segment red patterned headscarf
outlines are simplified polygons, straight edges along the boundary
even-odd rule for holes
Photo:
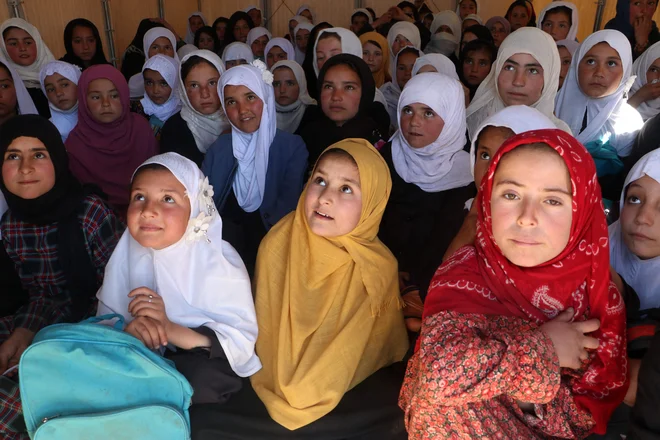
[[[600,341],[599,349],[590,353],[589,362],[579,371],[563,369],[562,375],[569,376],[576,402],[590,412],[596,423],[595,432],[605,432],[607,422],[611,414],[624,398],[627,388],[627,365],[625,331],[626,324],[625,309],[622,297],[610,279],[609,267],[608,232],[595,165],[589,153],[575,138],[560,130],[538,130],[521,134],[511,138],[500,148],[491,163],[476,200],[478,207],[477,236],[474,247],[466,246],[438,269],[430,286],[424,309],[424,317],[446,310],[487,315],[515,316],[541,324],[554,318],[562,311],[570,307],[574,308],[576,321],[598,318],[601,328],[592,335]],[[491,197],[496,169],[503,156],[517,147],[534,143],[544,143],[553,148],[565,162],[571,177],[573,214],[570,237],[567,246],[557,257],[541,265],[529,268],[516,266],[506,259],[496,244],[492,234]]]

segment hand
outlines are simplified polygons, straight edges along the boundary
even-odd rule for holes
[[[630,382],[628,390],[624,399],[624,403],[630,407],[634,406],[636,400],[636,396],[638,387],[638,380],[639,372],[641,364],[641,359],[632,359],[628,359],[629,372],[629,376]]]
[[[141,316],[136,318],[127,325],[125,331],[143,342],[149,349],[157,349],[168,344],[166,330],[162,323],[151,318]]]
[[[650,83],[647,83],[633,94],[628,101],[629,104],[635,108],[636,108],[643,103],[660,97],[660,82],[654,84]]]
[[[9,338],[0,346],[0,373],[1,373],[18,364],[19,361],[22,354],[32,341],[34,337],[35,333],[25,328],[16,328]],[[8,374],[8,376],[13,376],[17,373],[15,369],[14,371]]]
[[[407,21],[413,23],[414,19],[405,14],[405,13],[401,8],[394,6],[389,9],[387,13],[390,14],[392,20],[393,19],[399,21]]]
[[[465,102],[466,109],[469,106],[470,102],[470,91],[465,85],[461,84],[464,92]]]
[[[129,298],[133,298],[128,307],[128,312],[134,317],[148,317],[162,324],[166,330],[172,325],[167,316],[164,301],[157,293],[152,290],[145,287],[141,287],[135,289],[128,294]]]
[[[581,368],[582,362],[587,360],[589,356],[586,349],[596,350],[599,345],[598,339],[585,335],[597,330],[600,326],[600,322],[596,319],[580,322],[571,322],[574,315],[574,310],[570,308],[561,313],[554,319],[542,325],[541,328],[552,341],[559,359],[560,367],[575,369]]]
[[[648,45],[648,41],[650,33],[652,29],[652,17],[645,15],[641,15],[643,16],[636,17],[633,22],[635,41],[636,44],[641,45]]]
[[[391,14],[388,11],[372,23],[372,27],[375,29],[384,24],[391,22],[392,18]]]

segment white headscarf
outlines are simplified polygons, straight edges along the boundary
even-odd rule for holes
[[[179,75],[179,94],[182,105],[181,114],[182,119],[186,122],[194,137],[197,147],[202,153],[206,153],[211,144],[216,141],[222,132],[229,127],[225,114],[221,109],[210,115],[204,115],[193,108],[187,95],[183,78]],[[182,60],[181,65],[194,56],[198,56],[210,62],[218,71],[222,77],[225,72],[222,61],[215,53],[207,50],[197,50],[186,55]]]
[[[643,125],[643,121],[638,112],[627,104],[627,94],[634,80],[632,73],[632,53],[629,40],[621,32],[614,30],[603,30],[592,34],[582,43],[574,57],[563,86],[558,95],[556,108],[557,116],[567,124],[573,132],[577,140],[584,144],[594,141],[608,141],[616,149],[619,156],[624,157],[629,155],[637,132]],[[591,48],[600,42],[605,42],[617,51],[622,61],[624,72],[620,83],[615,92],[608,96],[597,99],[592,99],[583,93],[578,83],[578,68],[581,61]],[[588,126],[580,133],[585,113],[587,113]]]
[[[458,1],[457,6],[455,13],[460,17],[460,4],[461,4],[463,0],[459,0],[461,1]],[[479,5],[478,0],[472,0],[476,5],[476,12],[478,15],[479,11]]]
[[[163,27],[155,27],[146,32],[143,38],[143,43],[145,58],[145,62],[149,60],[149,49],[156,39],[163,37],[167,38],[170,42],[174,51],[174,59],[178,65],[180,61],[178,54],[176,50],[177,44],[176,38],[172,32]],[[132,76],[128,81],[130,98],[141,98],[145,96],[144,81],[142,73],[139,73]]]
[[[148,69],[159,72],[163,78],[171,88],[171,93],[169,98],[164,104],[156,105],[146,93],[141,101],[145,114],[154,116],[160,120],[165,122],[172,116],[180,111],[182,107],[179,91],[179,82],[178,77],[180,69],[179,63],[172,58],[161,54],[157,54],[148,60],[143,67],[142,72]]]
[[[127,323],[134,319],[127,310],[131,299],[127,295],[133,290],[142,286],[151,289],[163,298],[169,321],[190,328],[204,326],[213,330],[233,370],[238,376],[247,377],[261,369],[261,363],[255,352],[255,346],[258,330],[249,277],[240,256],[232,246],[222,239],[222,221],[208,193],[212,188],[198,167],[191,161],[175,153],[165,153],[148,159],[143,165],[158,164],[167,168],[185,188],[191,209],[189,226],[183,237],[176,243],[164,249],[158,250],[143,247],[131,235],[128,229],[123,234],[106,266],[104,282],[97,295],[99,302],[99,314],[113,312],[122,315]],[[196,222],[209,228],[205,232],[195,233]]]
[[[580,44],[577,42],[578,41],[565,39],[566,40],[560,40],[556,42],[557,47],[564,47],[568,50],[572,57],[574,55],[578,48]]]
[[[392,156],[394,167],[401,178],[408,183],[413,183],[426,192],[440,192],[468,185],[473,181],[469,171],[469,155],[463,150],[466,140],[465,110],[463,89],[459,81],[439,73],[422,73],[413,77],[404,88],[398,103],[398,121],[400,126],[401,111],[404,107],[416,103],[421,103],[431,108],[445,123],[440,135],[434,142],[423,148],[414,148],[409,145],[400,129],[392,136]]]
[[[474,139],[476,130],[488,118],[506,107],[497,88],[497,79],[506,61],[512,56],[519,53],[529,54],[536,59],[543,68],[544,86],[541,96],[538,101],[531,106],[539,111],[552,120],[559,129],[571,133],[567,124],[555,117],[553,113],[559,80],[561,65],[558,50],[555,42],[550,35],[536,28],[528,27],[523,27],[512,33],[504,40],[498,52],[498,56],[491,71],[478,88],[474,98],[467,109],[467,122],[470,139]]]
[[[472,20],[476,21],[479,25],[483,25],[484,24],[483,20],[479,15],[475,14],[470,14],[461,21],[464,22],[467,20]]]
[[[198,50],[198,48],[192,44],[185,44],[185,45],[178,49],[177,52],[179,59],[183,59],[185,56],[194,51]]]
[[[302,4],[298,9],[295,15],[298,16],[300,16],[303,11],[307,10],[311,13],[312,17],[312,24],[314,24],[316,20],[316,16],[313,10],[309,5],[305,4]]]
[[[647,78],[647,72],[650,67],[660,56],[660,42],[657,42],[647,49],[633,64],[633,73],[636,77],[630,91],[631,96],[648,83]],[[641,103],[637,108],[637,110],[645,121],[660,113],[660,97],[652,100]]]
[[[250,63],[254,60],[254,56],[250,47],[246,43],[238,42],[238,41],[232,43],[225,47],[223,51],[222,58],[225,68],[228,61],[232,61],[244,59],[248,63]]]
[[[400,35],[404,37],[417,49],[421,50],[421,38],[419,30],[413,23],[402,21],[394,24],[388,32],[387,39],[390,52],[390,59],[392,63],[397,54],[394,54],[392,48],[397,36]]]
[[[308,22],[299,22],[299,23],[294,30],[294,34],[292,37],[292,43],[294,48],[295,54],[295,58],[296,62],[302,65],[305,59],[306,53],[300,50],[297,45],[296,38],[299,30],[303,29],[308,31],[311,33],[314,27],[314,25]]]
[[[66,141],[71,130],[77,125],[78,119],[78,102],[70,109],[65,111],[61,110],[52,104],[49,99],[49,105],[51,113],[50,121],[56,126],[61,135],[63,141]],[[81,68],[62,61],[51,61],[45,65],[40,74],[40,82],[43,93],[47,96],[44,82],[46,77],[57,73],[77,85],[81,75]],[[76,100],[78,95],[76,93]]]
[[[356,8],[358,9],[354,9],[351,15],[351,21],[352,23],[352,19],[357,13],[361,13],[367,16],[368,20],[368,23],[371,24],[373,23],[373,18],[371,14],[367,9],[361,8]]]
[[[0,56],[0,61],[10,73],[16,93],[17,105],[18,114],[39,114],[34,103],[21,78],[7,61]]]
[[[195,37],[195,33],[191,30],[190,23],[189,21],[191,17],[197,16],[201,18],[205,27],[207,25],[207,21],[202,13],[198,11],[193,13],[188,16],[187,23],[187,32],[186,36],[184,40],[187,44],[194,44]],[[176,43],[174,47],[176,48]],[[146,46],[145,49],[146,51]]]
[[[320,70],[317,65],[317,61],[316,48],[322,35],[326,33],[335,33],[339,35],[341,42],[342,53],[352,54],[362,58],[362,51],[363,53],[362,45],[358,37],[351,31],[347,29],[334,27],[336,28],[328,28],[319,32],[314,45],[313,58],[313,66],[316,76],[318,77]]]
[[[630,251],[623,240],[620,221],[619,219],[609,227],[610,247],[610,261],[612,266],[635,291],[639,297],[641,310],[660,307],[660,256],[646,260],[642,260]],[[630,171],[625,181],[620,201],[620,210],[624,210],[625,196],[628,185],[646,175],[660,183],[660,149],[656,149],[642,157]]]
[[[261,27],[255,27],[250,30],[247,37],[247,45],[251,48],[252,43],[259,38],[263,36],[267,36],[269,41],[272,39],[272,35],[268,29]]]
[[[457,73],[455,64],[447,57],[441,54],[425,54],[417,59],[413,67],[412,74],[413,76],[417,75],[420,69],[425,65],[429,65],[435,68],[437,72],[443,74],[460,81],[459,77]]]
[[[233,154],[238,162],[238,169],[235,175],[232,187],[241,208],[247,212],[254,212],[261,206],[265,190],[270,148],[276,134],[277,126],[276,111],[273,86],[264,82],[262,72],[259,68],[251,65],[240,65],[227,71],[221,78],[219,86],[219,91],[222,104],[225,111],[224,87],[228,85],[241,85],[246,87],[256,94],[263,102],[263,108],[260,125],[257,131],[253,133],[244,133],[232,124],[232,144]]]
[[[243,12],[247,13],[255,9],[259,11],[260,12],[262,12],[262,10],[258,7],[255,5],[251,5],[245,8],[244,8]]]
[[[35,61],[29,66],[21,66],[17,64],[10,58],[6,48],[4,38],[0,38],[0,47],[3,57],[7,62],[6,64],[12,68],[19,76],[27,88],[40,88],[40,72],[46,64],[55,59],[51,52],[43,40],[37,28],[21,18],[12,18],[3,22],[0,26],[0,35],[4,35],[4,33],[8,28],[13,27],[20,28],[29,34],[35,41],[37,52]]]
[[[446,56],[453,54],[458,54],[462,33],[462,22],[458,15],[452,11],[445,10],[434,15],[434,19],[431,25],[431,40],[424,50],[427,53],[441,53]],[[435,33],[442,26],[447,26],[452,30],[453,34],[446,32]]]
[[[287,60],[295,61],[295,56],[296,56],[294,47],[290,41],[284,38],[277,37],[270,40],[265,49],[264,54],[265,59],[267,59],[268,54],[272,48],[276,46],[281,48],[287,55]]]
[[[579,12],[576,5],[570,2],[562,1],[557,1],[555,0],[548,4],[541,12],[538,17],[537,26],[539,29],[543,29],[543,22],[547,13],[553,9],[560,7],[568,7],[571,11],[571,26],[569,31],[566,37],[567,40],[576,40],[579,27]]]
[[[306,78],[303,69],[297,62],[288,60],[278,62],[271,67],[271,72],[275,73],[275,70],[281,67],[291,69],[297,81],[299,88],[299,93],[298,98],[294,103],[284,106],[275,102],[276,108],[277,128],[290,133],[294,133],[298,128],[306,110],[307,106],[317,104],[316,100],[312,99],[308,94]]]
[[[394,61],[391,65],[391,72],[390,72],[392,80],[384,84],[380,88],[380,90],[384,96],[387,104],[386,108],[390,117],[390,122],[395,129],[399,127],[398,124],[399,119],[398,110],[398,106],[402,90],[398,84],[397,77],[397,65],[399,56],[403,51],[402,49],[395,57]],[[416,48],[407,47],[403,49],[409,49],[417,51],[420,56],[424,54]]]
[[[308,18],[304,17],[306,16],[297,15],[290,18],[287,23],[288,27],[287,29],[290,29],[291,23],[292,21],[296,21],[298,23],[296,26],[302,23],[306,23],[311,24],[311,23]],[[289,35],[289,37],[292,41],[294,39],[294,35]]]

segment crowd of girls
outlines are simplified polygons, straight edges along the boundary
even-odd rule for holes
[[[163,19],[145,18],[120,59],[121,71],[107,61],[96,24],[79,17],[64,28],[65,55],[57,61],[35,27],[19,17],[0,23],[0,155],[2,162],[0,209],[0,373],[0,434],[4,440],[27,439],[15,366],[38,332],[49,325],[113,313],[125,317],[124,331],[172,361],[194,388],[190,417],[193,439],[392,439],[499,438],[648,439],[660,437],[660,335],[640,336],[633,326],[660,317],[660,34],[654,20],[656,0],[618,0],[616,17],[580,42],[580,7],[569,1],[553,1],[537,14],[531,0],[515,0],[500,16],[482,17],[478,0],[459,0],[456,10],[432,11],[433,5],[419,0],[398,2],[379,17],[372,8],[355,9],[344,23],[325,23],[308,4],[300,6],[287,22],[286,35],[273,35],[264,11],[253,5],[214,21],[194,11],[181,35]]]

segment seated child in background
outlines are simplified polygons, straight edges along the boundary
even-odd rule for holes
[[[166,121],[181,110],[182,106],[179,94],[179,84],[178,77],[179,65],[173,58],[159,54],[150,58],[144,65],[142,74],[144,78],[145,94],[141,101],[143,111],[148,118],[157,140],[159,140],[161,131]]]
[[[60,133],[65,142],[71,130],[77,125],[78,119],[78,100],[77,85],[81,75],[81,71],[79,67],[73,65],[62,61],[52,61],[45,65],[40,74],[41,87],[48,100],[51,113],[50,121],[56,126]]]

